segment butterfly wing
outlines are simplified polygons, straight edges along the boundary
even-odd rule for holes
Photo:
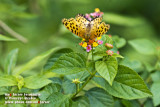
[[[71,19],[63,19],[62,22],[67,29],[78,36],[80,36],[80,30],[78,26],[79,26],[75,19],[73,18],[69,18]]]
[[[83,15],[78,14],[75,18],[76,19],[72,18],[68,19],[63,19],[62,21],[65,27],[70,31],[78,36],[82,38],[85,38],[86,32],[86,24],[90,22],[88,21],[87,21]]]
[[[93,19],[90,23],[92,27],[91,26],[90,35],[90,39],[96,38],[97,36],[97,34],[95,33],[98,28],[98,27],[100,24],[102,20],[102,17],[98,17],[98,18]]]
[[[102,18],[98,17],[100,18],[97,18],[92,21],[91,20],[92,27],[90,33],[90,38],[91,40],[101,36],[107,32],[109,30],[110,26],[109,24],[105,24],[104,22],[101,23]]]

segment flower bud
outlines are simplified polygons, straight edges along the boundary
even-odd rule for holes
[[[106,53],[111,56],[112,56],[113,52],[114,51],[108,50],[107,49]]]
[[[108,48],[106,49],[112,49],[113,47],[113,45],[108,43],[107,43],[104,45]]]
[[[111,35],[107,35],[111,38],[113,36]]]
[[[118,52],[117,50],[117,54],[120,54],[119,50]]]

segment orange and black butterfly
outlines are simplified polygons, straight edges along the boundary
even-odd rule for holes
[[[100,22],[102,21],[102,17],[98,17],[91,20],[92,21],[87,20],[84,15],[78,14],[75,18],[65,19],[62,20],[63,23],[66,28],[73,33],[78,36],[86,40],[86,41],[91,40],[97,39],[96,38],[101,36],[107,32],[109,30],[110,26],[109,24],[105,24],[104,22]]]

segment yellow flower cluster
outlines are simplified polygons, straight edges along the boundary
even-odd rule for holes
[[[82,45],[82,47],[87,47],[87,43],[85,41]]]
[[[98,45],[98,43],[97,42],[93,42],[92,46],[93,44],[93,47],[97,47]]]

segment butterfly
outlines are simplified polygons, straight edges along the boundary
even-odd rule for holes
[[[100,22],[102,21],[102,17],[97,17],[91,20],[91,21],[87,19],[84,15],[80,14],[78,14],[75,18],[65,19],[65,17],[62,21],[63,25],[70,31],[76,35],[84,39],[85,39],[85,41],[93,40],[97,38],[98,37],[102,36],[104,34],[109,30],[110,26],[109,24],[105,24],[104,22]]]

